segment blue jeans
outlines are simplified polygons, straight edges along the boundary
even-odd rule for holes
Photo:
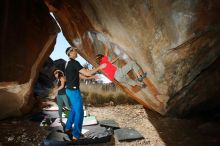
[[[80,139],[82,127],[84,114],[83,107],[83,103],[80,90],[76,90],[66,89],[66,94],[69,98],[71,105],[71,110],[68,116],[68,117],[65,129],[66,130],[68,129],[69,131],[72,127],[72,124],[74,124],[74,129],[72,131],[72,135],[78,139],[79,137]]]

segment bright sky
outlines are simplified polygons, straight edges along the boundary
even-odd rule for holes
[[[63,35],[62,32],[58,34],[55,47],[54,46],[54,50],[51,54],[50,57],[54,60],[56,60],[61,58],[67,61],[68,61],[68,57],[65,53],[66,48],[70,46],[69,44]],[[84,65],[86,62],[87,61],[80,56],[79,54],[78,57],[75,59],[80,62],[81,65]]]

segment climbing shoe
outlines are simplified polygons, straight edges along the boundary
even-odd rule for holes
[[[136,79],[140,82],[144,81],[143,80],[147,75],[146,71],[145,73],[142,74],[141,77],[140,77]]]
[[[78,140],[76,137],[75,137],[71,135],[69,135],[69,138],[63,137],[63,140],[67,142],[72,142],[70,141],[75,142]]]

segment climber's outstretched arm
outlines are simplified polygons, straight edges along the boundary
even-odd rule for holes
[[[120,57],[119,56],[117,57],[111,61],[112,64],[117,61]]]
[[[109,51],[106,45],[104,43],[105,55],[106,56],[108,56]]]

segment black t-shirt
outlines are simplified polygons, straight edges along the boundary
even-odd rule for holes
[[[66,88],[73,89],[79,89],[79,71],[83,68],[79,62],[73,59],[70,59],[70,62],[69,60],[65,70],[66,74]]]

